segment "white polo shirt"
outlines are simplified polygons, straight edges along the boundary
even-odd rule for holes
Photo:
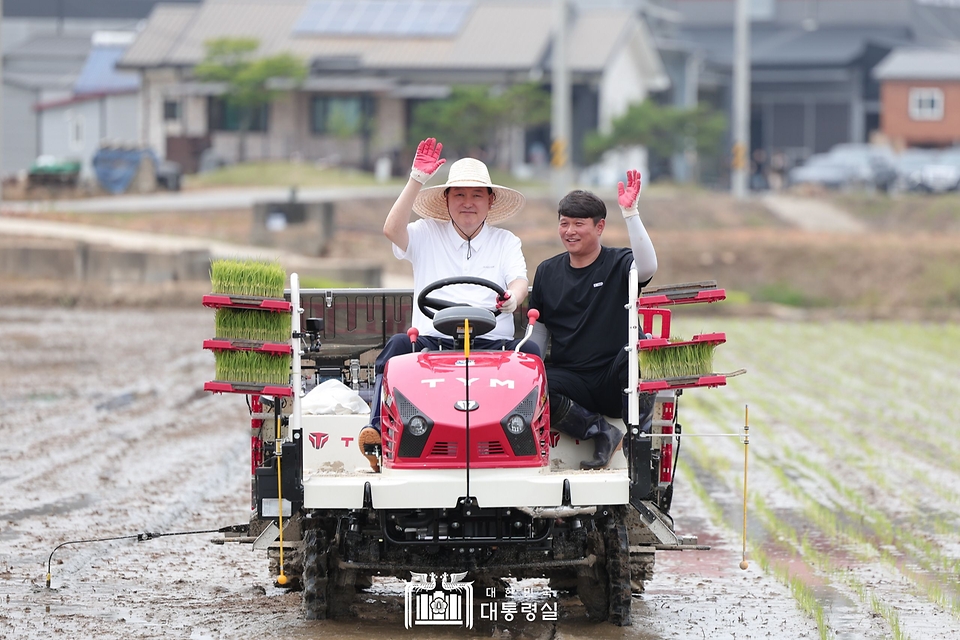
[[[479,233],[471,241],[471,258],[467,258],[468,242],[457,233],[451,222],[422,218],[407,225],[409,242],[406,253],[393,244],[394,256],[412,262],[414,277],[414,307],[412,323],[422,335],[441,337],[444,335],[434,329],[432,321],[423,315],[416,304],[420,292],[429,284],[443,278],[455,276],[474,276],[489,280],[506,289],[508,284],[519,278],[527,280],[527,272],[519,238],[507,230],[485,224]],[[474,285],[455,285],[438,290],[432,295],[440,299],[496,310],[496,294],[490,289]],[[495,329],[483,336],[495,339],[514,339],[514,322],[511,314],[501,314]]]

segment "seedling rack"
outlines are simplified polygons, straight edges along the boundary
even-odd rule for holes
[[[696,335],[688,340],[670,340],[671,310],[662,307],[688,304],[717,302],[725,299],[725,290],[718,288],[715,280],[647,289],[637,301],[637,309],[643,333],[637,343],[638,354],[645,351],[684,349],[702,345],[718,346],[726,341],[726,334],[718,332]],[[725,386],[727,377],[738,374],[705,372],[688,375],[655,379],[639,379],[637,388],[642,392],[701,387]]]
[[[215,309],[231,309],[251,314],[251,318],[264,317],[258,314],[269,314],[273,313],[290,314],[293,309],[292,303],[286,299],[251,295],[218,292],[204,295],[202,299],[203,306]],[[215,338],[203,341],[203,348],[214,352],[220,365],[220,354],[231,352],[254,352],[288,359],[294,355],[292,344],[257,340],[227,335],[219,335]],[[257,381],[261,371],[254,371],[252,376],[242,376],[253,380],[215,380],[204,383],[204,390],[216,393],[236,393],[257,396],[262,395],[288,397],[293,396],[293,386],[280,384],[263,380]],[[256,269],[256,264],[246,269],[242,261],[238,261],[237,265],[233,267],[241,278],[244,274]],[[264,378],[269,380],[270,376],[264,372]]]

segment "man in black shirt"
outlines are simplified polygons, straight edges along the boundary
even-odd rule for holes
[[[540,321],[535,327],[535,335],[540,339],[542,353],[547,331],[552,339],[551,360],[547,372],[552,428],[580,440],[595,439],[595,457],[581,462],[581,469],[604,468],[622,444],[622,433],[603,419],[604,415],[626,417],[626,396],[622,395],[628,384],[627,322],[628,278],[631,265],[635,262],[641,287],[648,283],[657,270],[657,259],[652,243],[640,219],[637,206],[641,185],[639,171],[627,171],[627,186],[619,182],[618,199],[630,238],[631,248],[607,248],[599,242],[606,222],[606,205],[591,192],[576,190],[566,195],[559,204],[559,235],[567,251],[543,262],[537,269],[529,306],[540,310]]]

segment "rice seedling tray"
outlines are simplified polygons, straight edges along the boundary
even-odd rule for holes
[[[695,335],[689,341],[671,341],[669,338],[657,337],[639,340],[638,347],[641,350],[647,350],[669,348],[678,348],[693,345],[711,344],[715,345],[724,344],[726,340],[724,332]]]
[[[216,380],[204,383],[204,391],[219,393],[234,393],[288,397],[292,396],[292,387],[270,384],[242,382],[233,382]]]
[[[224,307],[246,309],[253,309],[266,311],[289,312],[292,308],[291,302],[283,299],[267,298],[256,296],[221,294],[208,294],[203,296],[202,301],[203,306],[210,308],[220,308]]]
[[[725,290],[718,288],[715,281],[706,281],[702,282],[690,283],[647,289],[637,302],[638,308],[647,308],[674,305],[717,302],[725,299]]]
[[[274,343],[258,341],[237,339],[208,339],[203,342],[203,349],[214,350],[254,351],[267,354],[288,355],[292,353],[292,346],[288,343]]]

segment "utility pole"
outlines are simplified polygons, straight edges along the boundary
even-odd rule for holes
[[[572,179],[572,174],[570,162],[570,150],[572,133],[571,118],[571,96],[569,72],[567,57],[567,45],[569,14],[568,0],[553,0],[554,18],[554,28],[551,83],[552,87],[551,105],[552,109],[551,132],[551,197],[557,202],[568,192]]]
[[[747,195],[747,185],[750,144],[749,134],[750,110],[750,59],[749,32],[750,28],[748,6],[749,0],[736,0],[734,34],[733,87],[733,142],[731,164],[731,192],[738,199],[744,199]]]
[[[2,147],[3,132],[2,123],[2,114],[3,78],[3,54],[2,47],[0,47],[0,147]],[[2,29],[3,3],[3,0],[0,0],[0,29]],[[0,182],[0,202],[2,202],[2,182]],[[2,148],[0,148],[0,158],[2,158]],[[2,165],[0,165],[0,173],[2,173]],[[2,44],[2,39],[0,39],[0,44]]]

